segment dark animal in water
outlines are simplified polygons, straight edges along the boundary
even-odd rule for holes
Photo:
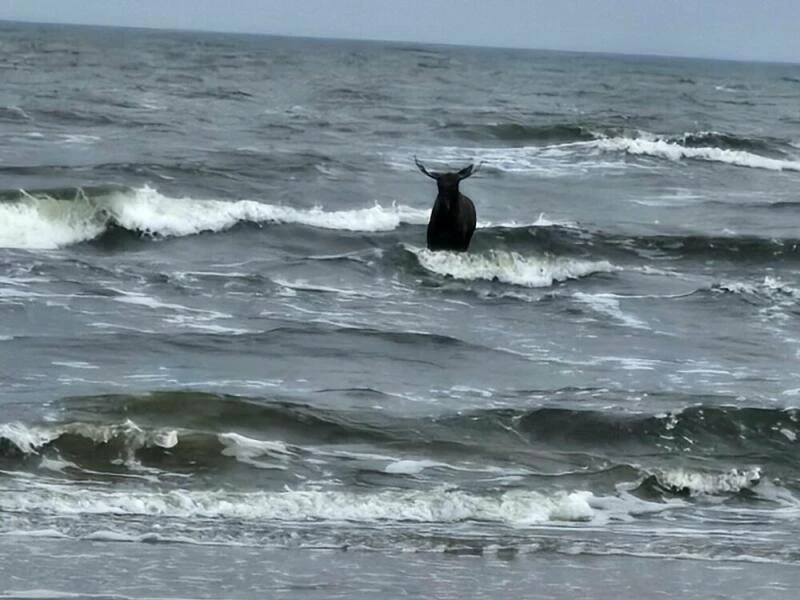
[[[429,171],[415,158],[415,163],[422,173],[436,180],[438,188],[438,193],[431,214],[427,229],[427,248],[433,250],[467,251],[476,226],[476,212],[473,202],[466,196],[459,191],[459,183],[476,172],[480,166],[476,167],[472,164],[456,172],[443,172]]]

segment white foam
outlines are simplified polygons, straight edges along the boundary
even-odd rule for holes
[[[527,223],[514,220],[508,221],[493,222],[489,221],[479,221],[476,228],[504,227],[508,228],[531,227],[553,227],[578,228],[577,222],[560,219],[551,219],[545,216],[544,213],[540,213],[536,220],[531,223]]]
[[[109,530],[99,530],[88,534],[83,537],[84,540],[99,541],[126,542],[134,541],[136,537],[131,535]]]
[[[102,140],[98,136],[83,134],[59,134],[60,143],[69,144],[76,144],[80,145],[93,144]]]
[[[493,250],[483,254],[459,253],[407,247],[408,250],[415,254],[423,267],[432,272],[462,280],[482,280],[497,281],[530,288],[548,287],[557,282],[584,277],[599,272],[612,272],[618,269],[606,261],[593,261],[543,256],[535,256],[525,257],[515,252]]]
[[[603,161],[594,156],[587,155],[586,150],[590,142],[576,142],[549,146],[490,147],[470,148],[451,146],[440,147],[430,152],[435,158],[435,163],[450,165],[463,165],[469,162],[481,162],[485,168],[508,173],[525,174],[534,174],[540,177],[550,178],[581,175],[596,171],[624,170],[631,167],[622,160]],[[387,160],[389,165],[399,170],[406,170],[413,167],[412,153],[389,153]],[[434,161],[423,160],[433,168]],[[474,161],[470,160],[469,156],[475,156]]]
[[[316,284],[311,283],[305,280],[290,281],[282,278],[274,278],[273,282],[285,289],[280,291],[291,297],[296,296],[295,291],[329,293],[348,297],[371,298],[386,298],[391,297],[392,293],[379,291],[359,289],[348,289]]]
[[[74,369],[99,369],[100,367],[92,363],[84,361],[51,361],[51,364],[55,366],[61,366]]]
[[[213,232],[225,230],[240,222],[269,223],[297,223],[326,229],[360,231],[391,231],[403,223],[427,223],[429,211],[394,204],[386,208],[378,204],[365,208],[337,211],[327,211],[320,208],[303,209],[263,203],[251,200],[230,201],[188,198],[169,198],[147,186],[130,193],[121,194],[112,204],[112,212],[119,223],[125,228],[163,236],[185,236],[203,232]]]
[[[675,142],[659,139],[617,137],[607,138],[585,143],[602,151],[615,152],[623,152],[633,155],[645,155],[677,161],[684,159],[693,159],[724,163],[739,166],[757,168],[780,171],[785,170],[800,171],[800,161],[775,159],[740,150],[731,150],[714,147],[688,147]]]
[[[20,423],[5,423],[0,425],[0,438],[5,439],[12,443],[22,452],[26,454],[33,454],[37,453],[38,449],[57,438],[59,434],[57,430],[47,428],[29,427]]]
[[[766,275],[762,281],[738,281],[722,282],[711,287],[712,292],[724,292],[748,296],[758,297],[761,301],[768,300],[769,304],[762,307],[760,311],[761,315],[767,318],[775,318],[786,321],[793,312],[800,297],[800,290],[786,283],[779,278]]]
[[[177,446],[179,440],[177,430],[157,430],[152,437],[152,443],[157,446],[167,449]]]
[[[90,198],[79,191],[73,200],[58,199],[42,194],[31,195],[21,190],[19,201],[0,203],[0,247],[35,249],[53,249],[94,239],[103,233],[112,221],[126,229],[160,237],[181,237],[206,232],[218,232],[226,230],[241,222],[262,223],[292,223],[327,229],[370,232],[391,231],[403,224],[427,224],[431,208],[416,208],[395,203],[388,206],[377,204],[368,207],[343,210],[326,210],[320,207],[304,209],[249,200],[232,201],[165,196],[153,188],[146,186],[138,189],[110,193]],[[575,226],[573,222],[552,220],[541,214],[532,226]],[[483,228],[496,226],[519,227],[518,222],[496,223],[482,221],[477,226]]]
[[[239,461],[259,468],[284,469],[286,464],[296,454],[282,441],[258,440],[232,432],[218,435],[218,440],[226,447],[222,450],[222,455],[234,457]],[[262,459],[272,459],[270,461]]]
[[[63,515],[117,515],[158,516],[176,518],[226,518],[256,521],[324,521],[366,523],[448,523],[468,521],[491,522],[513,527],[524,527],[552,521],[592,521],[597,515],[592,505],[596,499],[590,491],[558,492],[549,495],[527,490],[514,490],[495,495],[480,496],[463,491],[443,488],[427,490],[388,490],[370,493],[357,493],[337,491],[296,491],[235,493],[223,490],[209,491],[172,490],[165,492],[118,491],[49,485],[45,494],[35,490],[25,492],[0,490],[0,511],[33,512]]]
[[[0,438],[5,439],[12,443],[22,452],[26,454],[36,454],[41,447],[57,439],[65,433],[81,436],[96,442],[106,443],[115,438],[124,438],[131,451],[142,447],[157,446],[165,448],[172,448],[179,443],[177,430],[161,429],[146,431],[129,419],[119,424],[112,424],[68,423],[50,426],[31,426],[19,423],[8,423],[0,424]]]
[[[60,473],[65,471],[66,469],[79,468],[73,463],[65,460],[60,457],[54,458],[43,456],[40,461],[39,469],[51,471]]]
[[[35,197],[22,192],[22,199],[17,202],[0,202],[0,247],[11,248],[42,249],[52,249],[92,239],[100,235],[105,228],[105,219],[97,219],[97,209],[86,201],[61,201],[44,195]]]
[[[55,529],[36,529],[32,530],[13,530],[8,532],[4,532],[4,535],[9,535],[30,538],[66,538],[66,535]]]
[[[607,355],[596,360],[597,363],[607,363],[609,362],[618,364],[620,369],[630,371],[639,371],[637,370],[651,371],[655,370],[660,366],[660,362],[656,360],[643,358],[631,357],[611,356]]]
[[[665,470],[655,475],[661,484],[675,489],[686,490],[691,496],[702,495],[711,495],[731,493],[736,493],[742,490],[751,488],[761,481],[761,470],[757,467],[743,469],[733,469],[724,473],[710,473],[679,469]]]
[[[604,171],[629,169],[637,166],[621,160],[600,160],[597,154],[610,153],[620,153],[649,156],[671,160],[694,159],[762,169],[800,171],[800,160],[776,159],[741,150],[732,150],[712,146],[702,147],[686,146],[677,141],[667,140],[646,131],[639,131],[632,137],[603,137],[593,140],[543,146],[527,146],[508,148],[482,148],[442,147],[430,152],[438,162],[456,165],[468,162],[468,157],[474,156],[488,167],[499,171],[515,173],[534,173],[543,177],[556,177],[580,175],[596,170]],[[389,161],[392,166],[404,169],[413,168],[413,162],[407,153],[391,155]]]
[[[427,224],[430,210],[395,204],[385,207],[377,203],[369,207],[329,212],[319,207],[307,209],[276,205],[250,200],[231,201],[185,197],[179,198],[165,196],[149,186],[133,190],[116,192],[99,197],[88,198],[80,191],[73,200],[59,200],[41,193],[34,196],[22,191],[19,201],[0,203],[0,247],[35,249],[53,249],[93,239],[105,231],[109,222],[114,221],[126,229],[156,236],[173,237],[187,236],[203,232],[217,232],[226,230],[241,222],[266,223],[297,223],[326,229],[373,232],[394,230],[402,223]]]
[[[619,300],[615,295],[602,293],[598,294],[592,294],[581,292],[574,292],[573,297],[591,307],[594,311],[611,317],[626,326],[637,329],[644,329],[649,330],[650,328],[646,323],[635,317],[627,314],[622,311]]]
[[[434,461],[426,460],[397,460],[390,463],[384,467],[384,472],[391,474],[397,474],[412,475],[420,473],[427,468],[441,466],[441,464]]]

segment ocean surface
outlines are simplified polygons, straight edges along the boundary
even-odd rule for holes
[[[796,598],[800,562],[800,66],[792,65],[0,23],[0,597],[205,598],[590,598]],[[433,170],[482,165],[461,187],[477,206],[478,227],[468,253],[431,252],[425,248],[425,229],[436,187],[414,167],[414,155]]]

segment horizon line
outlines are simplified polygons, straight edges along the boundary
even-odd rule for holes
[[[737,63],[751,63],[799,66],[800,61],[782,60],[774,59],[736,58],[712,56],[701,56],[617,51],[566,49],[523,46],[508,46],[488,44],[470,44],[450,42],[439,42],[361,37],[343,37],[243,31],[150,26],[68,22],[62,21],[34,21],[0,18],[0,24],[5,23],[31,25],[102,28],[164,32],[214,34],[240,36],[267,37],[321,41],[337,41],[392,44],[415,44],[446,47],[522,51],[628,57],[726,62]]]

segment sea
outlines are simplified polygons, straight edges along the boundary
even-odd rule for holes
[[[800,562],[800,65],[2,22],[0,37],[0,598],[548,598],[797,598]],[[468,253],[427,250],[426,227],[437,187],[415,167],[415,157],[431,170],[477,169],[460,187],[475,202],[479,222]]]

